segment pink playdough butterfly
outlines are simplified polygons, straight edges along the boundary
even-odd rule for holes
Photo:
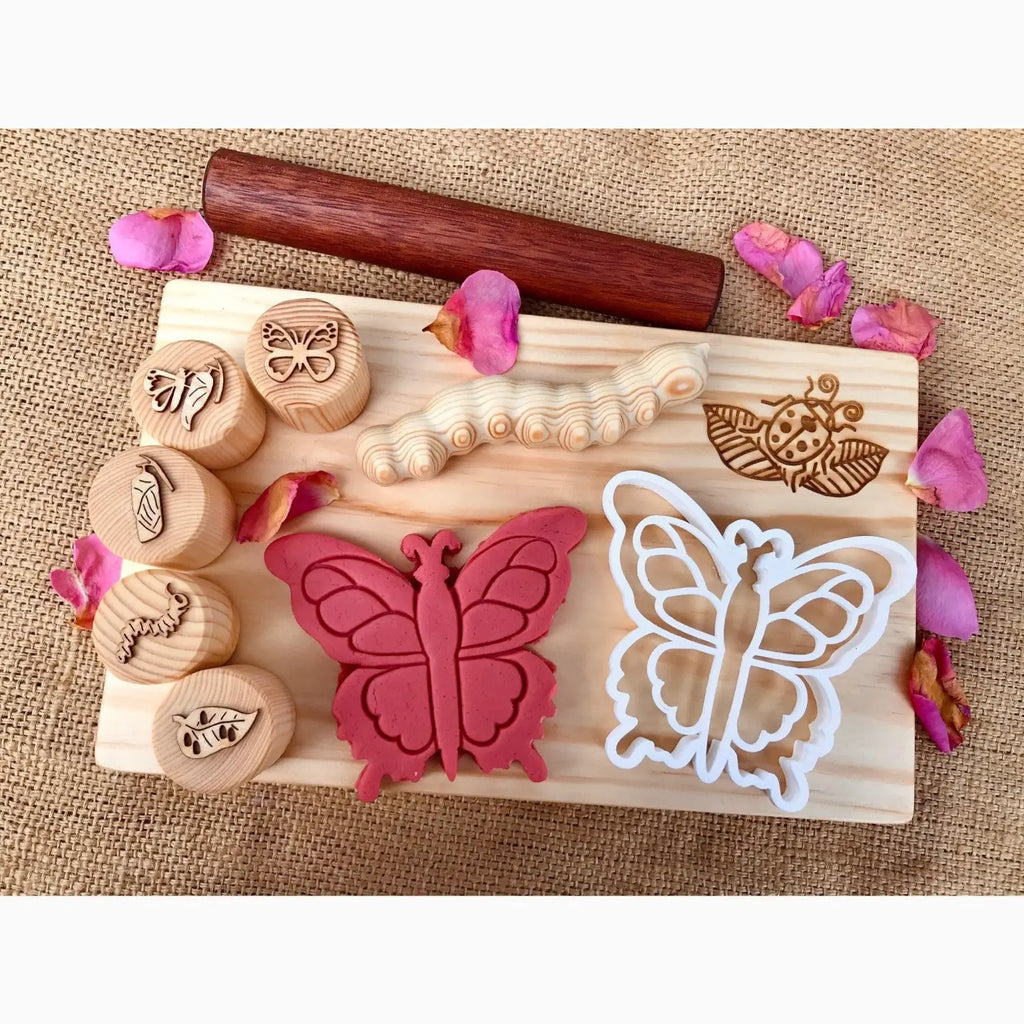
[[[543,781],[548,768],[532,744],[543,735],[543,719],[554,714],[555,666],[523,646],[545,636],[571,584],[568,554],[587,532],[585,515],[571,507],[549,507],[528,512],[511,519],[482,543],[459,571],[444,564],[445,555],[458,553],[462,544],[451,530],[440,531],[430,540],[411,534],[402,541],[402,553],[416,566],[408,576],[366,550],[337,538],[308,533],[284,537],[269,545],[264,558],[271,572],[290,585],[293,612],[298,622],[342,667],[333,707],[340,739],[349,741],[354,758],[368,761],[355,786],[360,800],[374,801],[385,775],[396,781],[420,779],[428,760],[438,752],[449,780],[455,777],[459,752],[469,753],[485,773],[519,760],[531,781]]]

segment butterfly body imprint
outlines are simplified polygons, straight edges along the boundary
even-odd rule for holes
[[[401,549],[414,566],[409,576],[357,545],[319,534],[298,534],[276,540],[265,552],[269,570],[289,584],[296,621],[342,666],[333,706],[339,738],[349,741],[354,758],[368,761],[356,785],[360,799],[373,800],[384,778],[418,780],[435,752],[449,778],[455,777],[459,753],[468,753],[485,773],[518,760],[533,781],[546,778],[546,765],[532,744],[543,735],[543,719],[553,714],[554,666],[524,646],[545,636],[570,584],[569,552],[583,538],[586,517],[573,508],[538,509],[510,520],[484,541],[458,572],[444,563],[446,557],[460,550],[459,538],[446,529],[429,540],[410,534]]]

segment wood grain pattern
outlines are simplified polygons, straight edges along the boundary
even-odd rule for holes
[[[183,453],[171,448],[153,445],[121,452],[102,467],[92,482],[88,498],[88,513],[92,528],[109,549],[124,559],[167,568],[187,570],[202,568],[223,552],[234,536],[236,513],[235,501],[230,491],[219,478]],[[148,459],[156,460],[175,489],[165,488],[161,494],[161,528],[158,535],[147,540],[140,538],[133,498],[133,487]]]
[[[308,432],[329,432],[347,425],[363,411],[370,391],[370,375],[356,329],[344,312],[327,303],[312,299],[298,299],[276,304],[261,315],[250,331],[245,350],[245,367],[252,383],[273,412],[293,428]],[[267,361],[269,354],[263,343],[265,325],[274,323],[299,338],[327,323],[336,324],[337,345],[327,353],[333,366],[327,379],[317,382],[297,364],[287,367],[288,380],[274,380],[268,372]],[[274,367],[278,368],[289,360],[274,356]],[[284,347],[274,352],[287,352]]]
[[[515,441],[528,448],[557,447],[571,454],[592,446],[616,444],[631,430],[650,426],[667,407],[694,399],[703,391],[707,377],[707,346],[677,343],[658,347],[638,358],[624,362],[608,375],[580,384],[553,385],[537,381],[515,381],[500,376],[470,381],[442,391],[421,411],[408,413],[391,424],[366,429],[357,440],[357,458],[366,477],[383,486],[409,479],[429,479],[437,475],[453,456],[467,454],[482,445]]]
[[[153,354],[143,361],[131,382],[130,399],[132,410],[143,431],[161,443],[185,452],[198,463],[210,469],[222,469],[237,465],[251,456],[263,439],[266,421],[265,406],[236,361],[216,346],[204,341],[187,339]],[[188,421],[183,414],[190,400],[189,388],[193,386],[194,375],[207,367],[216,367],[212,376],[223,375],[223,382],[218,401],[215,397],[204,398],[204,402]],[[182,389],[184,393],[179,405],[168,395],[156,400],[146,388],[149,374],[181,373],[186,374]],[[154,407],[156,401],[169,405],[161,411]]]
[[[129,682],[151,684],[174,681],[200,669],[222,665],[230,658],[238,642],[240,620],[231,599],[220,586],[193,574],[154,569],[141,571],[124,577],[107,592],[98,609],[92,634],[95,650],[109,672]],[[167,612],[170,594],[183,595],[188,601],[179,623],[166,635],[139,633],[134,639],[130,657],[123,661],[119,654],[123,648],[126,627],[136,619],[156,621]]]
[[[665,326],[704,330],[714,315],[723,285],[724,265],[717,257],[280,161],[223,149],[216,151],[208,162],[203,189],[204,215],[215,232],[232,233],[461,282],[477,269],[496,269],[514,279],[523,294]]]
[[[155,756],[165,774],[183,787],[196,792],[213,794],[225,792],[249,780],[275,763],[285,751],[294,733],[296,720],[295,707],[287,686],[271,672],[253,665],[233,664],[194,673],[174,684],[153,716],[151,735]],[[182,752],[178,739],[181,718],[187,718],[196,710],[211,707],[232,709],[246,715],[257,714],[239,741],[202,758],[190,758]]]
[[[903,484],[917,443],[917,362],[904,356],[863,350],[523,316],[519,359],[509,379],[546,379],[555,384],[586,381],[662,343],[685,341],[710,343],[709,378],[701,402],[757,408],[762,397],[789,394],[811,375],[837,373],[849,398],[864,403],[863,430],[890,451],[877,478],[856,495],[839,500],[771,482],[748,480],[726,468],[708,439],[700,401],[667,410],[650,428],[629,435],[616,445],[568,455],[557,449],[483,446],[436,478],[382,489],[361,475],[354,444],[363,427],[386,423],[425,404],[440,389],[475,378],[471,367],[420,333],[434,307],[354,297],[318,295],[348,312],[359,331],[374,383],[367,409],[356,422],[331,435],[302,435],[271,419],[264,444],[246,464],[219,474],[244,507],[284,471],[328,469],[338,475],[344,498],[285,528],[341,536],[388,558],[406,535],[454,527],[469,552],[501,523],[526,509],[570,502],[588,515],[588,535],[572,555],[573,585],[550,634],[535,647],[558,666],[557,710],[537,745],[549,768],[549,780],[536,786],[515,770],[483,775],[467,764],[452,783],[433,762],[414,791],[767,815],[780,814],[761,793],[737,790],[728,780],[705,786],[689,771],[673,772],[649,763],[624,771],[609,763],[602,744],[616,722],[605,687],[611,648],[632,628],[608,568],[610,528],[600,509],[605,481],[625,467],[663,474],[691,493],[720,527],[742,515],[791,532],[801,548],[860,533],[888,537],[914,551],[917,502]],[[905,688],[916,636],[913,594],[895,605],[886,636],[837,681],[843,716],[832,752],[814,769],[805,817],[886,822],[907,821],[913,810],[914,721]],[[294,742],[284,757],[260,776],[265,781],[353,786],[361,767],[336,738],[331,703],[337,683],[337,667],[291,616],[287,587],[266,572],[262,545],[235,545],[203,572],[229,592],[243,620],[237,659],[269,668],[290,686],[299,712]],[[165,288],[156,340],[157,348],[200,333],[238,356],[253,321],[273,303],[307,294],[177,279]],[[147,737],[162,687],[135,687],[107,676],[95,749],[100,765],[132,771],[160,771]]]

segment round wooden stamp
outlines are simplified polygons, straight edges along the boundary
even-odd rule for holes
[[[115,675],[127,681],[141,683],[161,683],[177,680],[200,669],[222,665],[230,658],[237,644],[239,632],[239,616],[229,597],[219,586],[197,576],[160,569],[142,571],[123,578],[104,595],[96,615],[92,636],[99,659]]]
[[[94,479],[89,492],[88,511],[93,530],[110,550],[124,559],[167,568],[188,570],[203,567],[218,557],[231,542],[235,534],[236,504],[230,491],[220,479],[181,452],[163,446],[146,446],[121,452],[102,467]]]
[[[223,349],[206,342],[188,340],[166,345],[150,354],[136,372],[129,391],[132,410],[142,429],[164,444],[182,450],[208,469],[223,469],[237,465],[249,458],[259,446],[265,433],[266,409],[238,365]]]
[[[247,339],[245,363],[251,381],[274,412],[293,428],[309,432],[327,432],[339,429],[351,422],[363,411],[370,392],[370,376],[357,332],[351,321],[341,310],[322,300],[305,298],[282,302],[267,310],[253,326]]]
[[[154,752],[165,775],[191,791],[212,794],[225,792],[253,778],[280,758],[293,736],[296,716],[293,700],[287,687],[272,673],[250,665],[229,665],[197,672],[179,681],[154,715],[152,737]]]

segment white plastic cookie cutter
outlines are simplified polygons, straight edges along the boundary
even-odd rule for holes
[[[910,591],[916,579],[916,560],[903,546],[884,538],[861,536],[832,541],[797,556],[792,535],[781,529],[763,530],[750,520],[736,520],[721,533],[703,510],[688,494],[664,478],[642,471],[622,471],[607,482],[603,495],[604,514],[615,529],[609,551],[611,571],[635,627],[612,651],[607,686],[619,725],[606,737],[606,754],[617,767],[635,768],[645,757],[677,769],[692,764],[701,782],[713,783],[726,771],[736,786],[763,789],[779,809],[799,812],[808,802],[807,773],[831,750],[840,719],[840,705],[833,681],[879,640],[886,627],[891,606]],[[657,645],[647,659],[647,672],[654,702],[679,740],[671,751],[638,734],[621,755],[617,747],[640,723],[628,710],[630,696],[618,687],[624,675],[623,660],[633,646],[650,638]],[[727,655],[726,622],[736,589],[749,584],[757,598],[758,616],[736,672],[733,694],[721,736],[710,735],[712,711]],[[700,652],[712,658],[701,711],[695,723],[679,722],[678,708],[666,702],[657,663],[666,653],[679,650]],[[751,669],[774,673],[795,689],[794,707],[781,716],[780,725],[749,740],[740,735],[739,721]],[[647,490],[673,507],[677,515],[646,515],[633,529],[629,540],[638,559],[636,580],[629,580],[621,565],[627,527],[616,505],[616,496],[624,486]],[[745,769],[739,765],[739,752],[755,753],[787,738],[807,712],[810,695],[816,707],[808,738],[794,741],[791,754],[778,759],[785,787],[777,775],[763,768]],[[790,622],[806,635],[813,649],[795,654],[764,647],[764,634],[773,622]],[[891,569],[888,583],[878,591],[868,574],[829,556],[855,549],[883,557]],[[709,601],[715,631],[705,631],[672,616],[665,603],[678,597]],[[772,613],[771,590],[812,573],[827,580]],[[802,614],[807,605],[823,599],[840,612],[842,626],[821,629]],[[678,561],[678,585],[659,589],[647,574],[652,557]],[[711,558],[722,584],[710,589],[692,552],[696,550]],[[637,607],[636,584],[653,600],[658,623],[648,618]],[[643,545],[645,531],[656,532],[663,544],[655,548]],[[860,593],[853,601],[838,591],[844,583]],[[748,563],[753,552],[768,545],[771,549]]]

